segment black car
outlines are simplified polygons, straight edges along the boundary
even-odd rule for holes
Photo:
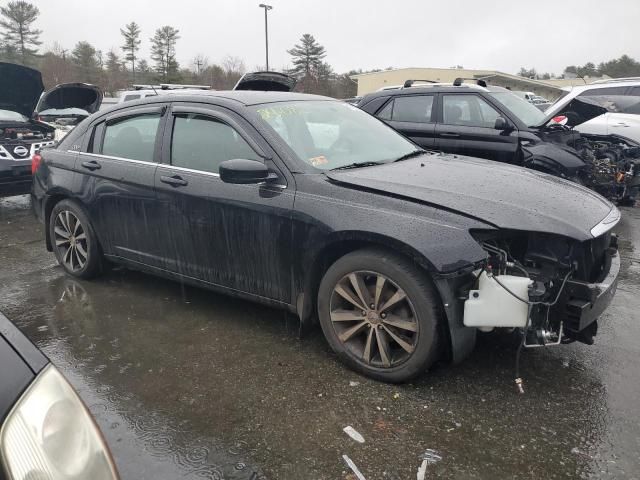
[[[527,344],[539,345],[573,339],[592,342],[599,316],[612,299],[620,266],[612,230],[621,214],[609,201],[582,186],[538,172],[479,159],[427,153],[378,120],[351,105],[325,97],[283,92],[232,91],[156,97],[124,104],[96,114],[80,124],[58,146],[34,158],[33,205],[46,227],[46,244],[69,274],[87,279],[101,272],[105,260],[291,311],[305,324],[317,316],[330,345],[347,364],[364,374],[387,381],[403,381],[422,373],[439,357],[460,361],[473,349],[477,328],[522,328]]]
[[[555,122],[532,104],[502,87],[488,86],[482,80],[475,84],[463,83],[459,78],[453,85],[418,85],[408,80],[407,88],[379,91],[363,97],[357,106],[384,121],[422,147],[445,152],[484,158],[526,167],[572,180],[587,186],[610,198],[625,199],[632,192],[627,192],[621,179],[628,175],[627,183],[632,181],[635,162],[640,163],[640,148],[632,142],[611,136],[607,137],[583,135],[568,127]]]
[[[91,415],[74,390],[60,373],[47,359],[4,315],[0,314],[0,478],[9,480],[18,479],[39,479],[52,478],[118,480],[117,470],[102,436]]]
[[[31,164],[31,159],[34,153],[40,149],[54,144],[55,129],[51,126],[32,118],[35,107],[44,89],[41,75],[39,71],[23,66],[0,62],[0,196],[15,195],[29,193],[32,181]]]

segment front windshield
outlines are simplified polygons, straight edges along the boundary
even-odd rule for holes
[[[28,118],[21,114],[20,113],[8,110],[4,110],[0,109],[0,121],[15,122],[28,122]]]
[[[361,162],[385,163],[394,161],[418,149],[415,145],[375,118],[353,106],[342,102],[324,101],[299,101],[257,105],[254,109],[258,114],[287,144],[302,161],[320,170],[329,170]]]
[[[528,126],[538,126],[544,121],[545,117],[544,113],[539,109],[524,99],[508,91],[503,91],[499,92],[490,92],[490,95],[496,100],[501,103],[516,116],[517,116],[519,120]]]

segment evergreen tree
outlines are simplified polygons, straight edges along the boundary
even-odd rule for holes
[[[6,7],[0,7],[0,26],[3,30],[4,50],[10,52],[17,51],[19,63],[25,65],[33,63],[34,58],[37,53],[36,47],[42,44],[39,39],[41,31],[33,27],[33,24],[37,19],[40,13],[37,7],[23,0],[9,2]]]
[[[178,30],[170,26],[164,26],[157,29],[154,36],[151,40],[152,44],[151,51],[151,56],[155,63],[155,68],[161,81],[166,82],[170,82],[179,79],[179,65],[176,59],[176,53],[175,49],[177,41],[180,38]]]
[[[71,56],[72,62],[76,69],[79,77],[81,81],[91,83],[98,83],[101,71],[101,63],[96,50],[92,45],[85,41],[81,41],[76,44]]]
[[[323,62],[326,53],[324,47],[319,44],[311,34],[305,34],[301,37],[299,45],[298,43],[291,49],[287,51],[292,57],[293,68],[288,73],[300,79],[315,77]]]
[[[131,63],[131,68],[133,80],[135,83],[135,75],[136,71],[135,66],[138,51],[140,47],[141,41],[139,37],[141,32],[140,28],[136,22],[132,22],[127,24],[124,29],[120,29],[120,32],[124,38],[124,43],[121,48],[125,55],[125,60]]]

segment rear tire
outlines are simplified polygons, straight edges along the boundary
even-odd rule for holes
[[[79,204],[69,199],[65,199],[56,204],[53,208],[49,218],[49,232],[53,251],[58,261],[67,273],[75,277],[86,279],[93,278],[101,271],[102,259],[98,241],[87,215]]]
[[[374,379],[394,383],[405,382],[425,372],[436,360],[439,349],[438,324],[443,318],[439,298],[431,281],[427,274],[404,257],[378,249],[365,249],[350,253],[339,259],[327,270],[320,284],[318,295],[318,311],[321,326],[328,343],[341,360],[352,369]]]

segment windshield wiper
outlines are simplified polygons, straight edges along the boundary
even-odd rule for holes
[[[400,157],[393,161],[397,162],[412,158],[426,153],[426,151],[421,149],[419,150],[415,150],[408,153]]]
[[[331,171],[340,170],[352,169],[356,168],[372,166],[379,165],[383,164],[385,162],[373,161],[367,161],[365,162],[357,162],[338,167],[331,169]]]

